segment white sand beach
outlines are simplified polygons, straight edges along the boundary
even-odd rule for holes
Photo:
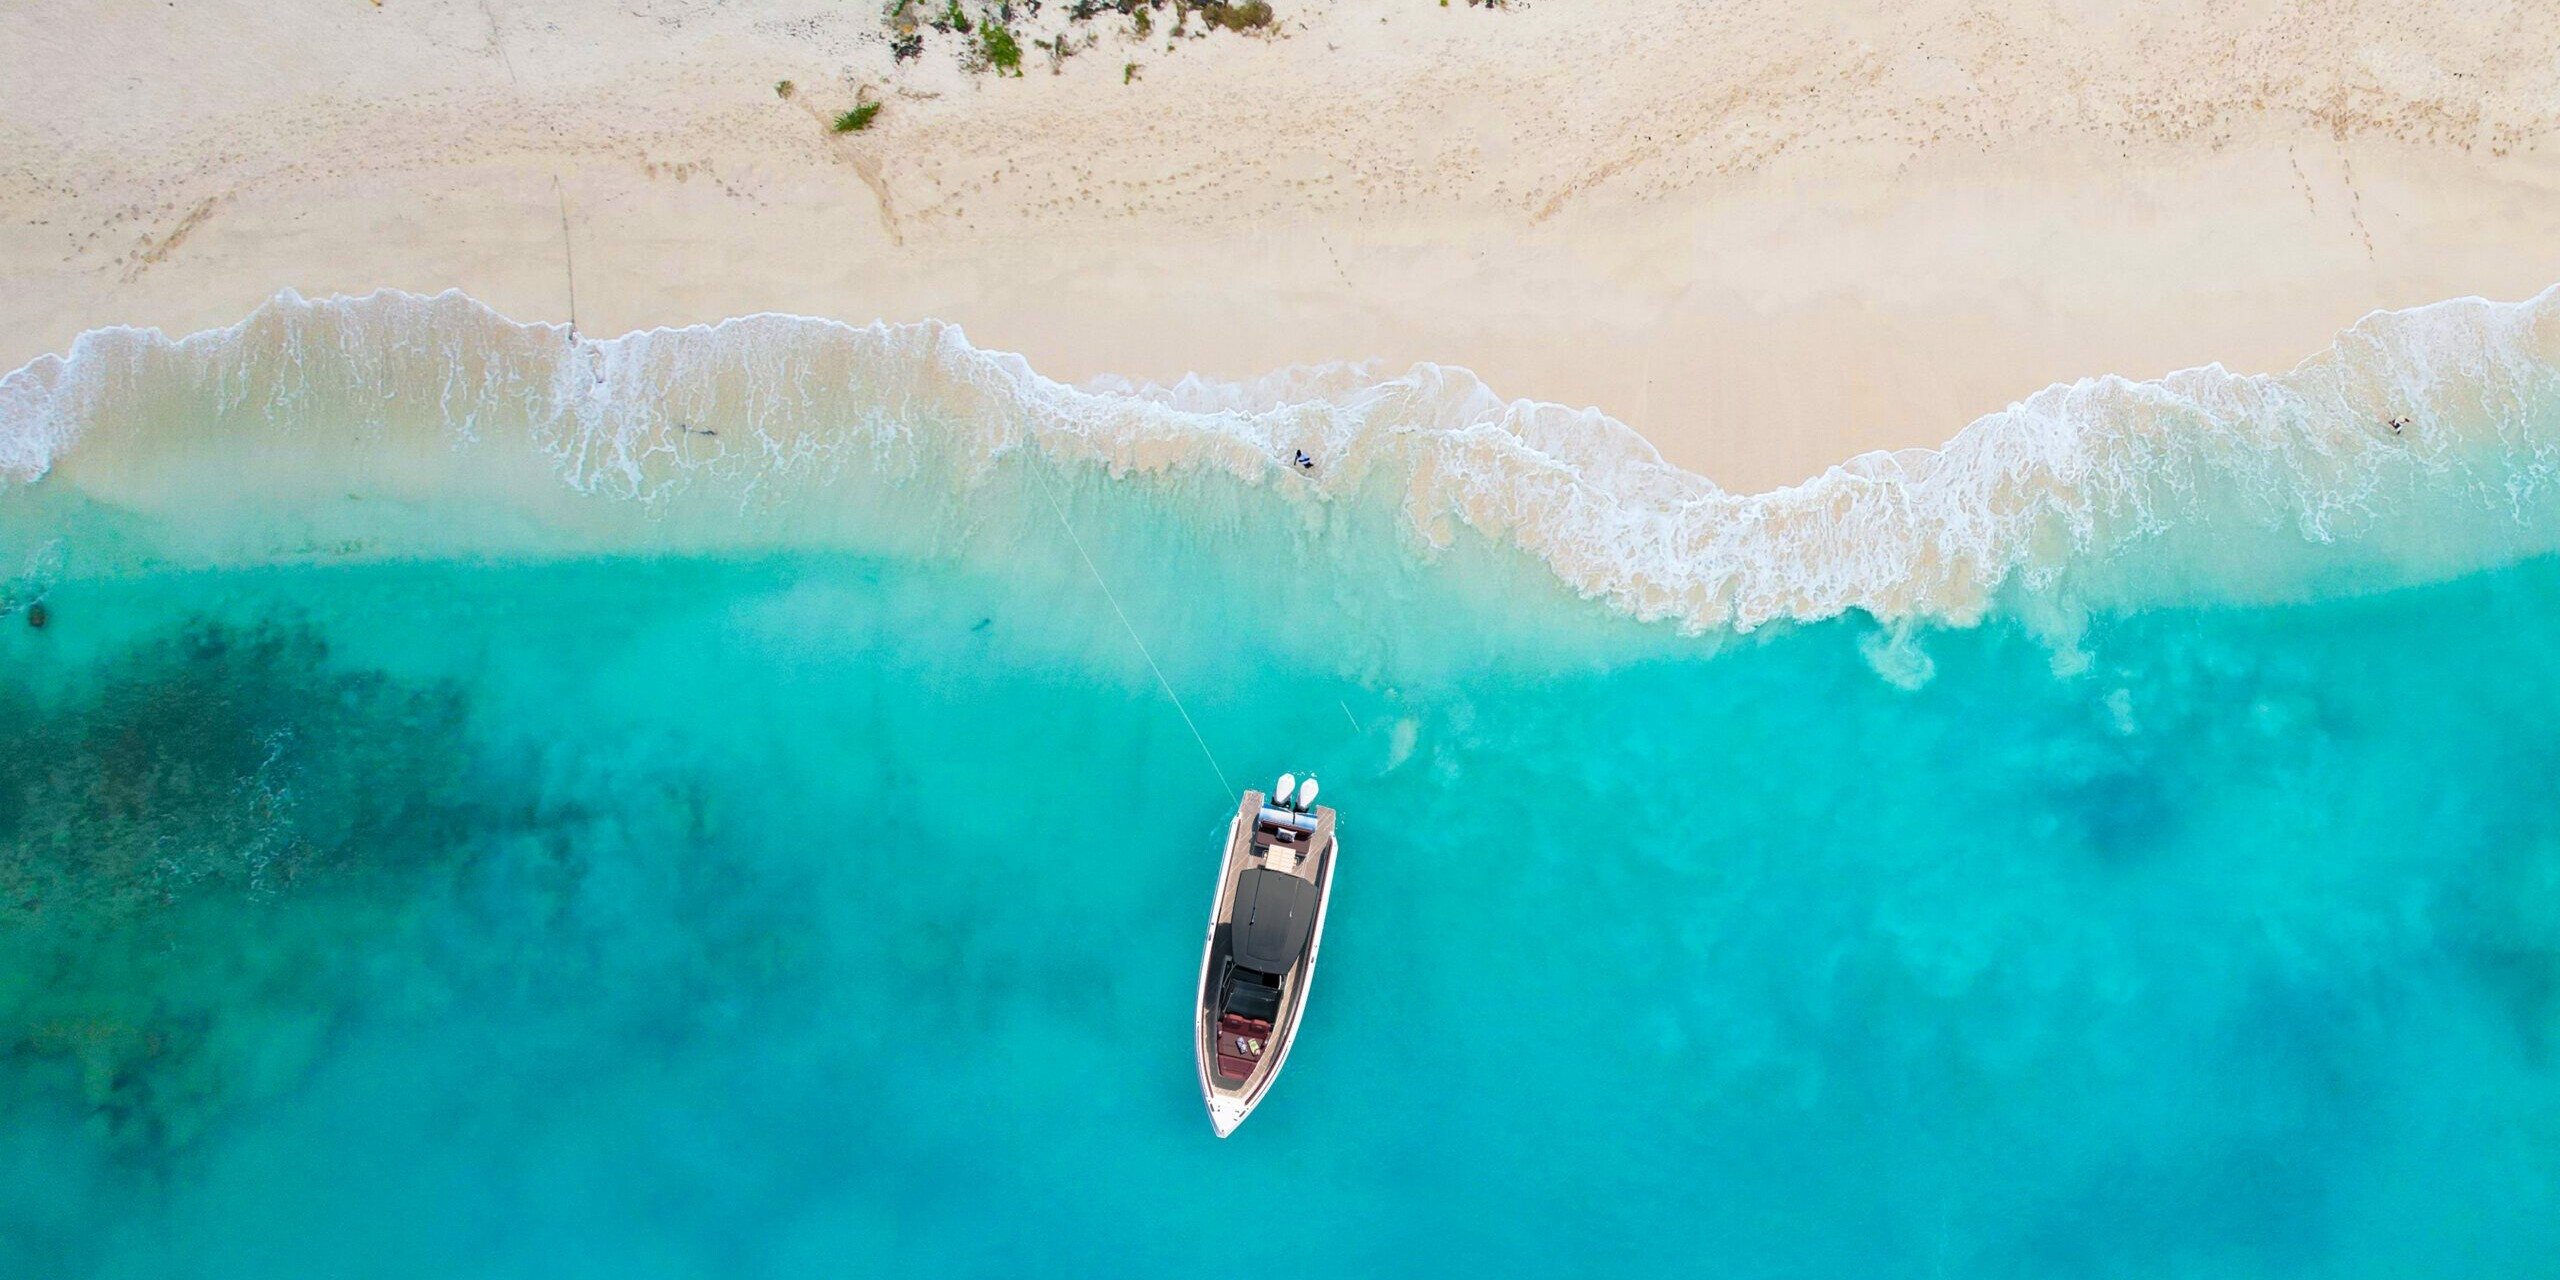
[[[2082,6],[1930,0],[1880,18],[1863,5],[1519,0],[1502,9],[1419,0],[1278,0],[1268,30],[1170,33],[1174,11],[1072,19],[1062,3],[1016,17],[1027,55],[1018,79],[962,66],[967,37],[926,30],[922,56],[896,60],[879,4],[345,0],[255,8],[74,0],[0,10],[0,366],[15,366],[111,323],[189,330],[232,322],[275,291],[464,290],[520,319],[569,319],[596,335],[774,309],[850,320],[944,318],[1058,378],[1248,376],[1290,363],[1354,359],[1464,364],[1506,395],[1601,407],[1729,490],[1782,486],[1868,448],[1928,445],[2052,382],[2220,362],[2242,372],[2286,369],[2367,311],[2469,295],[2520,299],[2560,279],[2560,7],[2509,3]],[[862,97],[885,104],[869,129],[838,135],[827,121]],[[1035,40],[1061,31],[1075,52],[1056,64]]]

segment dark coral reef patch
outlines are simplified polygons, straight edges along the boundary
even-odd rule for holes
[[[102,1136],[131,1149],[182,1144],[216,1112],[213,1104],[274,1087],[316,1050],[366,964],[422,883],[466,857],[473,825],[465,699],[447,684],[407,685],[381,672],[342,669],[310,626],[195,623],[110,659],[74,688],[43,697],[15,685],[0,686],[0,1061],[0,1090],[77,1088]]]

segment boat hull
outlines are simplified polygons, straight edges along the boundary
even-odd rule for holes
[[[1338,849],[1333,810],[1320,808],[1310,815],[1315,828],[1303,840],[1284,845],[1274,838],[1260,792],[1248,792],[1230,822],[1204,944],[1195,1012],[1195,1056],[1199,1081],[1214,1133],[1222,1138],[1235,1131],[1259,1104],[1281,1072],[1300,1028],[1322,943]],[[1221,996],[1234,964],[1235,922],[1239,885],[1247,871],[1280,870],[1312,885],[1312,920],[1302,952],[1279,978],[1277,1008],[1265,1031],[1254,1023],[1233,1022],[1222,1028]],[[1242,1075],[1229,1074],[1241,1065]]]

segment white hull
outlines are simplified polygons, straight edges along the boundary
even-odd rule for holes
[[[1269,851],[1257,844],[1270,830],[1254,820],[1263,803],[1260,793],[1250,791],[1229,824],[1226,852],[1213,896],[1195,1003],[1195,1058],[1204,1100],[1216,1136],[1227,1137],[1254,1111],[1281,1073],[1300,1027],[1320,952],[1338,846],[1332,809],[1317,809],[1313,834],[1302,845]],[[1272,1020],[1265,1049],[1241,1078],[1222,1074],[1220,1064],[1242,1061],[1219,1055],[1217,985],[1221,977],[1221,926],[1228,926],[1239,878],[1247,871],[1266,867],[1285,870],[1313,885],[1314,914],[1303,953],[1279,982],[1279,1014]]]

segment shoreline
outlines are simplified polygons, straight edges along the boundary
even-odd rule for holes
[[[2086,611],[2197,598],[2273,601],[2335,583],[2423,582],[2549,550],[2560,492],[2549,443],[2560,429],[2560,284],[2518,304],[2464,298],[2369,316],[2338,342],[2275,378],[2207,366],[2144,382],[2110,376],[2057,386],[1967,427],[1942,447],[1868,452],[1785,489],[1737,494],[1661,458],[1637,433],[1603,415],[1501,396],[1464,370],[1426,365],[1395,374],[1317,368],[1255,384],[1072,387],[945,324],[863,325],[775,314],[598,339],[554,322],[518,322],[457,291],[308,300],[286,294],[239,324],[177,338],[131,326],[94,332],[69,361],[47,357],[0,382],[0,404],[30,429],[0,437],[0,469],[126,511],[197,508],[339,493],[344,464],[407,504],[493,499],[516,519],[574,529],[625,503],[647,524],[682,504],[734,535],[744,499],[772,480],[828,485],[912,442],[964,500],[1015,450],[1120,474],[1214,474],[1255,486],[1285,474],[1294,448],[1319,461],[1304,497],[1387,496],[1426,555],[1468,531],[1541,560],[1576,595],[1692,633],[1865,612],[1882,624],[1969,623],[2009,610],[2068,645]],[[161,433],[169,422],[203,423],[176,440]],[[312,438],[311,421],[349,427]]]
[[[2468,296],[2521,300],[2560,279],[2560,73],[2514,56],[2520,21],[2411,31],[2297,4],[2246,27],[2095,25],[1988,34],[1946,4],[1871,29],[1854,15],[1672,15],[1636,31],[1640,5],[1433,11],[1385,0],[1282,7],[1278,34],[1193,40],[1121,85],[1116,54],[1009,81],[892,59],[882,33],[839,15],[836,28],[791,28],[793,8],[645,23],[611,9],[412,11],[395,7],[138,24],[104,3],[92,14],[0,17],[11,62],[0,283],[18,303],[0,323],[0,367],[16,368],[100,326],[156,327],[175,335],[234,322],[285,287],[309,296],[459,289],[518,321],[572,319],[592,335],[776,312],[862,323],[942,320],[1064,382],[1244,380],[1297,364],[1463,366],[1504,396],[1600,410],[1732,493],[1770,491],[1872,450],[1942,445],[1973,421],[2085,377],[2152,379],[2189,367],[2280,374],[2370,313]],[[833,137],[822,118],[859,81],[888,103],[872,131]],[[2111,83],[2073,82],[2130,43],[2162,46]],[[2267,69],[2304,55],[2331,56],[2370,83]],[[1598,26],[1631,41],[1615,55],[1573,43]],[[2224,50],[2213,60],[2170,66],[2175,49]],[[295,57],[339,71],[295,80]]]

